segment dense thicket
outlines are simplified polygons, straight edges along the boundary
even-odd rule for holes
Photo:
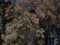
[[[5,34],[2,34],[1,36],[4,41],[5,42],[1,45],[48,45],[49,44],[54,45],[52,44],[57,45],[59,45],[59,41],[60,39],[59,38],[60,34],[57,33],[60,32],[60,7],[59,6],[60,4],[54,0],[20,0],[22,1],[18,0],[17,2],[19,3],[14,4],[10,2],[12,4],[8,4],[8,5],[5,9],[5,11],[4,18],[1,18],[1,16],[0,17],[1,21],[0,19],[0,22],[2,21],[6,24],[4,24],[5,30],[1,25],[2,24],[3,26],[3,23],[0,23],[0,26],[1,28],[0,29],[1,31],[0,32],[3,31],[5,31]],[[2,5],[1,3],[0,8],[1,10],[0,11],[0,15],[1,15],[3,15],[3,13],[2,9],[3,11],[2,7],[1,9]],[[53,40],[51,42],[51,43],[47,41],[51,41],[49,39]],[[1,29],[3,28],[4,30]],[[3,19],[5,20],[1,20]]]

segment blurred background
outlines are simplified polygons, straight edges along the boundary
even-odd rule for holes
[[[0,0],[0,45],[60,45],[60,0]]]

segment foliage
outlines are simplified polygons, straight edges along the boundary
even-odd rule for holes
[[[45,37],[47,33],[51,35],[47,35],[50,36],[51,39],[54,38],[54,41],[57,42],[58,42],[58,38],[56,37],[55,39],[54,35],[55,33],[52,33],[51,29],[52,30],[54,31],[52,32],[56,31],[54,32],[60,32],[58,31],[60,27],[60,22],[59,24],[60,18],[60,13],[59,13],[56,11],[60,8],[59,7],[55,2],[54,0],[20,0],[22,1],[18,0],[17,2],[19,2],[15,4],[11,3],[12,4],[7,7],[6,6],[5,16],[4,14],[5,22],[5,27],[4,25],[5,29],[5,36],[3,45],[43,45],[44,44],[45,45],[46,40],[45,42],[46,38],[47,37]],[[0,7],[1,11],[0,9],[0,14],[3,14],[2,8],[1,10],[1,4]],[[0,26],[1,28],[1,24],[0,22]],[[2,19],[1,16],[0,18]],[[1,19],[0,21],[2,21]],[[4,37],[3,35],[2,37]]]

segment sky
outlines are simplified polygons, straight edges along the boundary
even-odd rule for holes
[[[1,0],[0,0],[1,3],[3,1]]]
[[[13,1],[15,4],[17,0],[13,0]]]

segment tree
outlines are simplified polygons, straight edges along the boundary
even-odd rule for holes
[[[47,36],[48,36],[47,32],[48,33],[47,31],[51,31],[52,28],[54,33],[54,31],[57,32],[57,26],[58,28],[60,25],[60,24],[56,22],[58,21],[59,22],[57,19],[60,19],[60,18],[57,18],[60,16],[56,17],[58,16],[56,15],[60,15],[57,11],[59,9],[57,3],[56,5],[55,0],[17,0],[21,2],[18,2],[18,5],[17,3],[14,5],[13,4],[9,6],[8,5],[6,10],[5,11],[4,19],[5,18],[4,20],[6,21],[5,24],[4,28],[5,27],[6,36],[4,40],[6,42],[3,44],[8,45],[26,45],[30,44],[34,45],[35,43],[36,42],[40,44],[43,44],[41,43],[45,44],[46,41],[45,40],[46,36],[48,38]],[[32,41],[34,43],[29,43]],[[14,9],[15,10],[10,10],[13,9],[14,6]],[[32,38],[33,40],[34,41],[31,40]],[[47,35],[44,34],[46,33]],[[53,35],[52,38],[54,35],[53,33]],[[34,40],[33,38],[34,36]],[[47,43],[46,45],[48,45]],[[34,35],[31,35],[32,34]],[[57,25],[58,24],[58,26]]]
[[[13,12],[14,4],[10,3],[12,2],[10,1],[5,2],[5,0],[2,0],[0,7],[1,11],[0,12],[0,38],[1,36],[1,35],[5,35],[5,31],[6,29],[5,25],[10,22],[13,18],[13,13],[12,15]],[[0,40],[1,44],[2,45],[3,42],[1,41]],[[1,37],[0,39],[2,40]],[[8,13],[7,11],[8,9]],[[11,12],[11,10],[12,10],[12,11]],[[7,12],[7,13],[6,14],[6,12]]]

